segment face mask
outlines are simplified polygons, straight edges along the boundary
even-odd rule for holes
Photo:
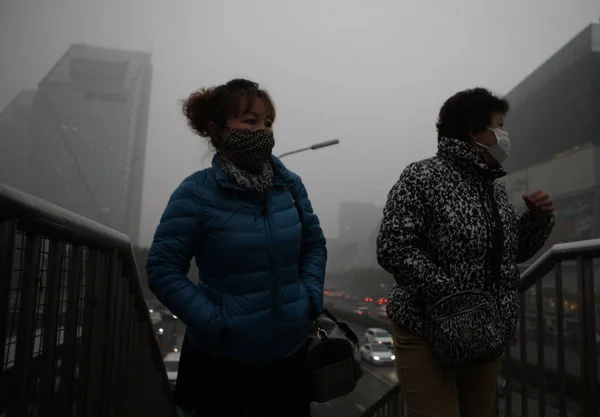
[[[237,165],[241,168],[250,171],[256,171],[260,170],[270,157],[275,143],[273,133],[271,129],[251,130],[234,129],[229,128],[227,134],[222,142],[222,146],[225,151],[227,156]]]
[[[497,143],[491,146],[487,146],[480,143],[476,143],[481,147],[488,150],[488,153],[501,165],[506,161],[510,154],[511,148],[511,144],[508,133],[502,129],[498,128],[487,128],[494,133],[496,137]]]

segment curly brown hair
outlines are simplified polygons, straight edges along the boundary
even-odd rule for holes
[[[267,91],[259,88],[258,83],[243,79],[234,79],[225,84],[214,87],[202,88],[194,92],[187,98],[182,101],[182,110],[191,129],[200,136],[208,139],[213,147],[218,148],[218,144],[209,132],[209,124],[214,123],[220,127],[225,127],[227,120],[232,117],[236,117],[249,111],[255,101],[259,99],[263,101],[267,109],[269,118],[274,122],[276,114],[274,103]]]

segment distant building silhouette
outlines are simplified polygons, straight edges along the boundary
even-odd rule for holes
[[[138,242],[150,96],[152,77],[151,55],[144,52],[126,51],[78,44],[71,46],[39,84],[33,112],[31,165],[29,179],[29,189],[31,193],[129,235],[133,242]]]
[[[31,90],[24,90],[17,95],[0,114],[0,182],[4,183],[27,192],[27,177],[29,169],[31,143],[31,121],[33,104],[36,92]]]
[[[504,180],[512,200],[518,207],[523,208],[522,194],[530,193],[539,188],[551,194],[555,201],[557,224],[547,246],[560,242],[590,239],[600,236],[600,34],[600,24],[591,24],[570,41],[507,94],[511,109],[506,121],[506,128],[511,136],[513,153],[504,165],[509,173]]]

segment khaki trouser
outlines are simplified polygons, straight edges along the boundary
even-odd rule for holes
[[[499,373],[500,360],[488,364],[474,366],[457,371],[447,369],[436,359],[427,341],[422,337],[412,334],[401,328],[394,326],[393,333],[396,361],[397,373],[403,396],[408,408],[410,417],[491,417],[493,413]]]

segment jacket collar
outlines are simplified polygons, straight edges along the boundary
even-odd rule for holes
[[[488,166],[489,154],[486,149],[482,149],[468,142],[453,138],[443,137],[439,140],[437,156],[441,158],[447,160],[464,172],[479,179],[488,180],[494,180],[503,177],[506,173],[501,166],[492,167]]]
[[[290,186],[294,184],[294,179],[292,174],[278,158],[271,154],[270,160],[274,173],[273,182],[273,186]],[[245,191],[242,188],[231,182],[224,170],[223,170],[220,156],[217,152],[212,159],[212,167],[215,173],[216,179],[218,184],[227,188],[232,188],[241,191]]]

